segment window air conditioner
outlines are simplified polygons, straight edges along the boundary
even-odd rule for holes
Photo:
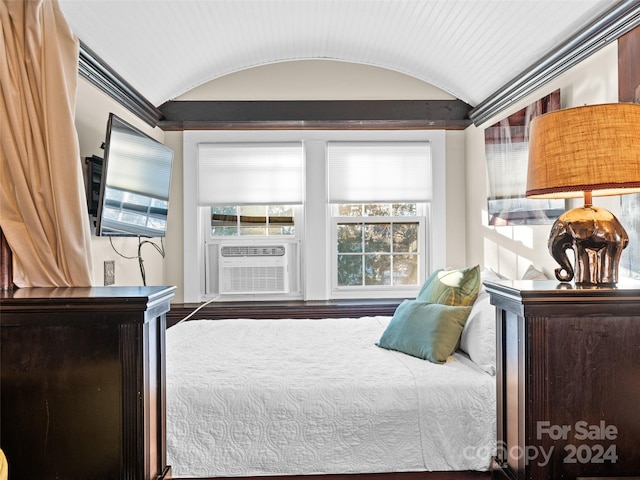
[[[288,257],[286,245],[221,245],[219,249],[218,267],[219,277],[219,294],[256,294],[289,293]]]

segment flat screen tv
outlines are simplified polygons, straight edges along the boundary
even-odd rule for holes
[[[173,157],[173,151],[110,112],[107,128],[96,223],[96,236],[164,237],[166,232],[170,185]]]

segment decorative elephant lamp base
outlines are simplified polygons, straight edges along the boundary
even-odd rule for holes
[[[556,278],[562,282],[568,282],[575,278],[576,285],[589,286],[611,286],[616,284],[618,280],[618,265],[622,251],[627,245],[629,240],[626,231],[618,220],[612,213],[605,209],[591,205],[587,205],[567,211],[555,221],[552,227],[548,243],[549,251],[560,267],[555,270]],[[571,264],[567,254],[568,249],[573,249],[575,269]]]

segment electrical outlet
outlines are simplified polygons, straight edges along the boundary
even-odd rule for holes
[[[108,261],[104,261],[104,286],[115,285],[115,260],[110,260]]]

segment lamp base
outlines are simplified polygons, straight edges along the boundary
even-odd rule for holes
[[[568,211],[560,216],[553,225],[550,234],[548,244],[549,251],[560,267],[555,270],[556,278],[562,282],[568,282],[575,278],[575,284],[586,286],[612,286],[616,284],[618,279],[618,269],[621,253],[628,243],[628,235],[619,221],[612,213],[605,209],[591,205],[586,205]],[[567,254],[568,249],[573,249],[575,268],[572,266]]]

